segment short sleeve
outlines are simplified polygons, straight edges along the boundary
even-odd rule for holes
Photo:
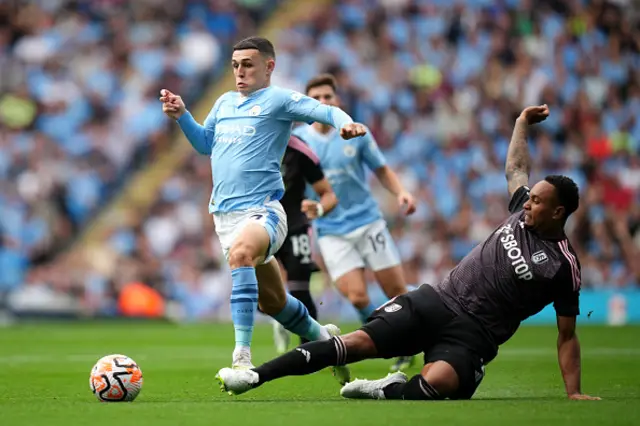
[[[298,170],[300,170],[306,181],[310,184],[314,184],[325,177],[320,164],[319,159],[310,146],[306,144],[303,140],[296,136],[292,135],[289,140],[288,146],[295,154],[295,162],[297,165]]]
[[[301,153],[300,155],[300,166],[306,182],[312,185],[316,183],[324,178],[324,174],[319,162],[315,162],[309,157]]]
[[[553,305],[558,316],[576,316],[580,314],[579,304],[579,300],[581,281],[581,268],[574,254],[570,252],[566,244],[561,241],[561,251],[566,260],[554,279],[553,287],[555,291]]]
[[[520,186],[514,193],[509,203],[508,209],[511,214],[518,212],[523,209],[524,203],[529,199],[530,193],[530,188],[527,186]]]
[[[362,158],[364,162],[370,170],[374,171],[375,170],[386,165],[386,161],[376,142],[374,138],[368,130],[366,135],[362,136],[359,141],[361,150]]]

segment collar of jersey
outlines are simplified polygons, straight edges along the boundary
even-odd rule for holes
[[[236,92],[236,95],[235,104],[237,108],[249,100],[257,96],[265,91],[271,87],[272,86],[267,86],[267,87],[257,90],[248,95],[248,96],[244,97],[238,92]]]

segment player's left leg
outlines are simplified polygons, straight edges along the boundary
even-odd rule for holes
[[[421,373],[409,379],[399,373],[395,373],[379,380],[357,380],[344,386],[340,394],[348,398],[424,400],[451,399],[470,399],[480,384],[485,374],[484,364],[495,357],[497,349],[485,336],[482,328],[475,320],[463,315],[459,315],[454,317],[438,331],[435,344],[429,344],[425,350],[425,366]],[[436,311],[443,308],[434,303],[430,309]],[[437,317],[446,318],[441,314],[436,314]]]
[[[286,352],[288,348],[290,341],[290,334],[279,322],[272,318],[271,317],[272,322],[274,343],[278,354],[282,354]],[[287,242],[285,239],[285,245],[280,249],[276,255],[281,275],[283,282],[286,282],[288,275],[286,270],[283,265],[283,256]]]
[[[307,343],[259,367],[249,370],[221,369],[217,376],[224,391],[237,394],[245,392],[262,384],[282,377],[311,374],[329,366],[339,366],[374,357],[390,358],[405,355],[415,354],[421,351],[425,341],[430,339],[438,333],[443,324],[450,320],[452,314],[443,306],[439,297],[433,292],[427,294],[427,302],[419,300],[422,294],[404,295],[397,298],[392,302],[381,307],[372,314],[370,321],[359,330],[340,337],[334,337],[330,340]],[[429,327],[425,328],[422,311],[428,313]]]
[[[308,311],[302,302],[287,293],[280,274],[279,267],[275,259],[272,259],[267,263],[260,265],[256,268],[256,272],[259,284],[259,302],[261,311],[271,316],[288,330],[295,334],[312,341],[329,339],[331,335],[327,328],[322,326],[310,316]]]
[[[308,225],[295,229],[290,230],[288,235],[276,256],[279,262],[280,271],[289,292],[292,296],[302,302],[313,319],[317,320],[317,309],[310,292],[310,282],[312,270],[312,257],[311,242],[308,230]],[[288,345],[289,334],[277,321],[274,326],[274,339],[278,353],[285,353]],[[301,344],[310,341],[301,336]]]
[[[429,360],[420,373],[408,379],[401,373],[393,373],[382,379],[376,380],[357,380],[344,386],[341,391],[341,395],[347,398],[362,399],[419,400],[470,399],[473,395],[484,377],[484,367],[476,356],[463,347],[447,345],[442,345],[425,356]]]

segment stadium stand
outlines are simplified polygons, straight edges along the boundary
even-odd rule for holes
[[[640,282],[640,132],[640,21],[630,2],[543,1],[345,0],[335,6],[311,11],[291,26],[283,27],[275,40],[277,52],[275,84],[299,89],[315,74],[329,70],[339,78],[344,106],[357,120],[368,123],[388,159],[420,201],[417,214],[407,219],[400,218],[384,191],[375,189],[400,248],[410,283],[435,282],[494,228],[507,210],[503,167],[513,119],[525,104],[548,103],[553,114],[531,138],[536,179],[551,173],[565,173],[581,185],[582,206],[569,224],[570,237],[582,260],[584,288],[633,288]],[[0,102],[0,115],[5,130],[0,138],[1,205],[4,231],[0,267],[7,268],[0,287],[45,290],[79,301],[87,312],[117,313],[116,296],[123,284],[136,280],[146,283],[177,303],[188,318],[226,317],[229,279],[206,207],[211,185],[208,159],[193,154],[160,187],[159,197],[148,213],[141,211],[111,230],[95,263],[69,269],[69,259],[28,266],[34,252],[71,237],[114,190],[127,182],[127,171],[153,159],[154,147],[165,148],[171,123],[163,119],[154,97],[160,82],[194,97],[218,61],[200,58],[199,40],[210,40],[209,57],[219,57],[237,36],[237,23],[259,19],[227,1],[240,16],[219,11],[215,19],[198,25],[198,12],[180,14],[169,7],[159,15],[178,22],[185,40],[192,39],[191,48],[148,35],[163,25],[143,25],[149,19],[145,11],[131,12],[138,24],[127,27],[131,43],[104,42],[102,37],[122,24],[122,18],[103,19],[98,5],[61,12],[42,11],[31,30],[0,30],[0,62],[13,76]],[[67,56],[48,53],[71,33],[76,35]],[[105,62],[95,70],[85,57],[88,52]],[[163,73],[149,62],[166,64]],[[121,44],[131,47],[121,55]],[[111,5],[121,3],[105,1],[96,4]]]

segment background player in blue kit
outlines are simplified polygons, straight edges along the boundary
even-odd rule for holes
[[[365,322],[375,308],[368,295],[364,271],[365,266],[372,271],[387,297],[391,298],[407,292],[400,257],[376,201],[372,196],[365,173],[366,168],[372,170],[383,186],[396,196],[399,204],[406,214],[411,214],[416,210],[413,196],[405,190],[395,173],[388,166],[373,137],[369,134],[347,142],[329,126],[316,121],[313,125],[297,127],[293,133],[307,143],[318,154],[326,175],[338,198],[338,206],[329,214],[314,221],[319,248],[329,275],[341,293],[348,298],[359,313],[361,321]],[[306,95],[327,105],[339,107],[336,79],[331,74],[323,74],[309,81],[306,87]],[[392,367],[394,371],[406,368],[411,364],[412,357],[400,357]]]
[[[198,124],[187,110],[181,98],[165,89],[160,92],[164,112],[177,121],[189,141],[198,152],[211,157],[213,189],[209,206],[222,247],[231,269],[232,279],[231,310],[235,331],[235,346],[232,366],[236,368],[248,368],[252,367],[250,346],[258,304],[263,312],[270,315],[291,331],[310,340],[326,339],[340,331],[334,326],[321,326],[311,318],[303,304],[286,293],[277,263],[273,257],[282,244],[287,234],[286,215],[279,201],[285,192],[280,167],[294,121],[319,122],[340,129],[340,136],[347,139],[365,135],[365,126],[353,122],[349,116],[338,108],[325,105],[299,93],[269,85],[275,65],[275,51],[271,42],[263,38],[251,37],[236,44],[233,49],[232,64],[237,90],[223,94],[216,102],[202,125]]]

